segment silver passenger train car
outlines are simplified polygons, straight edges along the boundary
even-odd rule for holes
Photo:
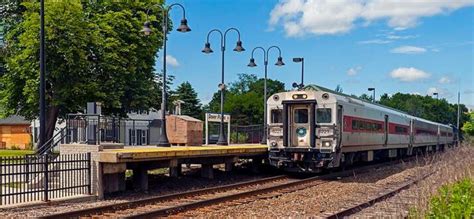
[[[350,165],[357,161],[371,161],[377,159],[393,158],[399,156],[412,155],[415,151],[425,152],[443,149],[454,144],[454,132],[452,127],[415,117],[394,109],[362,100],[318,86],[310,86],[303,90],[298,90],[273,94],[268,100],[268,131],[267,144],[269,148],[269,154],[270,164],[288,171],[301,172],[319,172],[324,169],[334,168],[344,165]]]

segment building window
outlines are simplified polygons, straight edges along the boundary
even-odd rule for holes
[[[271,123],[282,123],[282,110],[280,109],[272,109],[271,112]]]
[[[294,112],[294,119],[295,123],[300,124],[308,123],[308,109],[295,109]]]
[[[332,112],[331,108],[319,108],[317,109],[317,113],[316,120],[317,118],[317,123],[331,123],[332,119]]]

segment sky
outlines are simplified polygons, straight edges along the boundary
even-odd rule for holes
[[[210,37],[211,48],[215,51],[208,55],[201,52],[206,41],[207,33],[215,27],[224,31],[232,26],[240,30],[241,40],[246,51],[239,53],[232,51],[237,40],[237,33],[232,31],[227,34],[225,57],[225,80],[226,84],[236,80],[241,73],[254,74],[263,78],[263,55],[261,51],[256,51],[254,57],[258,66],[254,68],[247,67],[253,47],[260,46],[267,48],[274,45],[281,47],[285,67],[274,66],[278,56],[277,50],[270,50],[269,57],[268,77],[284,82],[287,89],[291,89],[291,83],[301,81],[301,63],[292,63],[292,57],[304,57],[305,63],[304,84],[314,84],[333,89],[340,84],[344,93],[359,95],[365,93],[369,94],[367,87],[375,87],[377,100],[383,93],[392,94],[397,92],[430,95],[435,92],[452,103],[457,103],[457,93],[461,92],[461,102],[474,109],[474,0],[417,0],[413,1],[397,0],[188,0],[177,0],[166,3],[180,3],[185,6],[188,23],[193,31],[186,33],[181,33],[174,30],[168,35],[168,73],[175,76],[174,87],[185,81],[189,81],[196,90],[202,103],[208,103],[220,82],[221,67],[220,36],[214,33]],[[177,25],[183,15],[179,8],[172,8],[171,19]],[[160,52],[155,66],[157,70],[162,70],[162,54]]]

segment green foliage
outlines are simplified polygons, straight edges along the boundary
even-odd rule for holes
[[[233,143],[246,143],[248,139],[248,134],[246,133],[231,132],[230,141]]]
[[[430,204],[429,218],[474,218],[474,183],[472,179],[464,179],[454,184],[444,186],[439,190],[439,194],[431,199]]]
[[[174,93],[174,97],[173,99],[184,101],[184,102],[181,106],[181,113],[184,115],[188,115],[195,118],[200,118],[202,113],[201,105],[200,101],[197,96],[197,93],[189,82],[183,82],[183,83],[179,85]]]
[[[448,103],[445,99],[435,99],[429,96],[424,96],[412,94],[407,94],[397,93],[389,97],[387,94],[381,96],[379,103],[408,113],[408,114],[419,117],[429,120],[445,124],[451,124],[455,125],[457,122],[457,104],[452,104]],[[460,124],[462,124],[470,118],[463,112],[467,112],[468,110],[465,105],[461,104],[460,106],[461,112]]]
[[[0,157],[17,156],[22,156],[30,154],[34,154],[34,151],[30,150],[0,150]]]
[[[264,79],[251,74],[240,74],[238,80],[230,84],[229,89],[225,91],[225,97],[224,112],[231,114],[232,123],[239,125],[259,124],[263,122]],[[284,91],[284,83],[276,80],[268,79],[267,82],[267,94],[270,95],[275,93]],[[220,92],[215,92],[209,106],[205,106],[205,111],[220,112]]]
[[[462,129],[466,134],[470,136],[474,136],[474,112],[470,112],[469,115],[469,120],[467,122],[466,121],[462,127]]]
[[[72,1],[45,1],[46,62],[47,80],[46,92],[48,124],[54,126],[57,117],[63,117],[68,113],[81,111],[87,102],[96,101],[103,102],[103,113],[125,116],[127,111],[147,109],[156,104],[159,99],[153,68],[155,61],[155,56],[162,44],[161,22],[153,15],[149,16],[155,33],[146,37],[139,33],[146,18],[146,11],[151,5],[161,1],[156,0],[138,1],[113,1],[85,2]],[[0,75],[0,117],[16,114],[32,119],[38,116],[39,58],[39,2],[27,1],[22,3],[21,8],[13,10],[9,15],[13,14],[17,15],[16,23],[9,20],[9,25],[5,40],[7,46],[0,62],[6,63],[3,75]],[[13,6],[15,1],[11,0]]]

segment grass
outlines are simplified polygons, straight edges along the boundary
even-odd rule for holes
[[[0,157],[15,156],[22,156],[30,154],[34,154],[34,151],[32,150],[0,150]]]
[[[430,205],[429,218],[474,218],[474,183],[472,179],[466,178],[455,183],[443,186],[439,190],[438,194],[431,198]]]

